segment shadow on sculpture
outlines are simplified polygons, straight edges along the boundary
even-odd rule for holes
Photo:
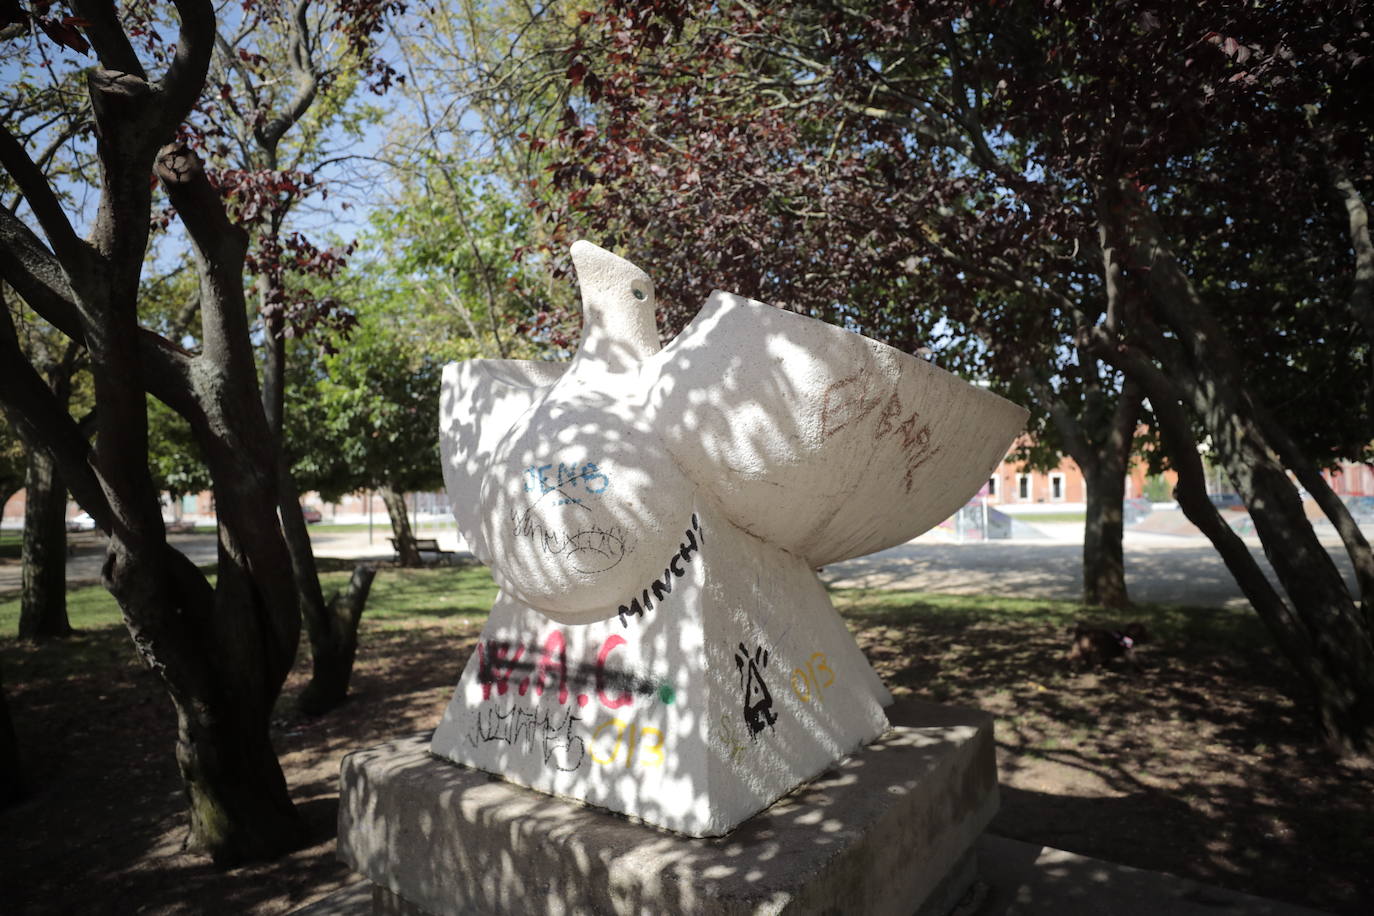
[[[814,568],[907,541],[945,518],[983,484],[1025,422],[1025,410],[905,353],[839,328],[718,291],[674,341],[659,347],[650,278],[631,263],[584,241],[571,250],[583,295],[583,342],[569,364],[477,359],[445,368],[440,424],[445,480],[460,532],[502,590],[426,754],[415,740],[353,755],[345,762],[340,854],[379,884],[443,912],[455,899],[510,913],[537,901],[581,901],[588,906],[698,912],[708,900],[807,900],[823,908],[881,893],[849,884],[899,870],[911,887],[892,899],[940,901],[971,881],[972,842],[997,807],[990,723],[976,713],[926,729],[890,729],[883,709],[893,701],[832,606]],[[795,866],[804,859],[817,879],[799,888]],[[563,799],[630,816],[637,825]],[[494,774],[506,782],[474,780],[474,769]]]
[[[912,356],[843,329],[718,291],[675,340],[658,347],[652,282],[638,267],[586,241],[571,250],[583,295],[583,342],[569,364],[479,359],[447,367],[440,422],[445,476],[460,531],[502,588],[488,625],[434,739],[433,753],[549,793],[579,799],[692,835],[720,835],[885,731],[888,694],[843,626],[812,569],[906,541],[944,519],[985,481],[1024,422],[1025,410]]]

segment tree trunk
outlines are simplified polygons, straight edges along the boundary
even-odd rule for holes
[[[1136,426],[1144,396],[1139,383],[1126,378],[1111,413],[1104,417],[1101,409],[1090,412],[1101,418],[1100,425],[1080,448],[1086,452],[1087,463],[1080,461],[1087,490],[1083,564],[1084,574],[1084,603],[1118,609],[1130,607],[1125,579],[1123,547],[1123,505],[1125,493],[1125,478],[1130,461]]]
[[[311,679],[300,695],[301,710],[309,715],[319,715],[339,705],[346,699],[356,652],[358,628],[377,569],[367,564],[355,567],[347,587],[329,598],[324,626],[309,629],[314,663]]]
[[[304,826],[289,797],[286,782],[268,735],[268,718],[260,708],[239,710],[234,703],[177,702],[178,730],[176,756],[183,777],[191,819],[187,850],[210,855],[216,864],[228,866],[255,859],[270,859],[299,847],[305,836]]]
[[[342,598],[337,594],[325,602],[307,524],[300,509],[298,488],[292,475],[283,437],[285,404],[284,399],[286,352],[280,317],[266,319],[267,338],[264,349],[262,394],[266,418],[277,445],[279,511],[295,584],[311,650],[312,676],[299,698],[302,711],[310,715],[321,715],[343,702],[347,694],[356,647],[358,625],[375,570],[366,577],[366,582],[358,589],[359,567]],[[260,276],[258,285],[261,304],[267,303],[268,280]]]
[[[1262,570],[1243,541],[1226,522],[1209,499],[1207,491],[1207,472],[1202,462],[1190,420],[1181,406],[1163,386],[1151,390],[1150,396],[1156,419],[1177,476],[1174,496],[1185,515],[1213,544],[1245,596],[1273,636],[1276,645],[1296,671],[1309,679],[1311,649],[1301,623]],[[1158,378],[1165,385],[1164,377],[1159,373]]]
[[[1188,418],[1170,391],[1179,376],[1168,377],[1142,360],[1130,368],[1153,383],[1145,385],[1179,479],[1175,495],[1186,516],[1211,540],[1244,593],[1274,638],[1275,644],[1312,691],[1320,722],[1329,742],[1338,753],[1366,753],[1374,747],[1374,649],[1331,558],[1316,539],[1291,483],[1275,459],[1253,452],[1254,442],[1239,450],[1249,435],[1219,443],[1223,436],[1212,435],[1223,464],[1249,508],[1268,557],[1290,601],[1284,601],[1244,545],[1207,497],[1204,471]],[[1253,430],[1242,418],[1233,416],[1228,426],[1233,431]],[[1118,358],[1127,357],[1125,349],[1113,353]]]
[[[1123,505],[1125,486],[1125,461],[1104,451],[1092,467],[1083,469],[1087,493],[1083,556],[1083,599],[1085,604],[1117,609],[1130,607],[1124,573],[1123,534]]]
[[[1278,421],[1267,410],[1257,409],[1256,414],[1259,425],[1268,440],[1274,447],[1283,466],[1292,471],[1299,482],[1313,498],[1341,537],[1354,571],[1360,596],[1365,628],[1374,639],[1374,551],[1345,504],[1331,487],[1316,465],[1305,455]]]
[[[1267,556],[1308,634],[1313,657],[1307,676],[1317,696],[1320,719],[1331,743],[1340,753],[1366,753],[1374,750],[1374,639],[1364,624],[1364,618],[1329,553],[1318,540],[1285,469],[1271,455],[1268,449],[1236,447],[1237,443],[1221,443],[1218,449],[1220,458],[1250,512]],[[1254,447],[1260,438],[1252,425],[1239,420],[1235,426],[1245,428]]]
[[[2,678],[0,678],[0,809],[26,797],[27,789],[24,779],[16,736],[4,691]]]
[[[378,490],[388,511],[398,556],[398,566],[412,568],[423,566],[411,528],[403,495],[389,486],[383,486]]]
[[[105,567],[106,585],[120,602],[136,644],[165,682],[178,715],[176,754],[190,816],[187,850],[208,855],[219,866],[275,857],[300,846],[305,837],[304,825],[292,803],[269,736],[270,717],[289,663],[272,617],[271,598],[249,574],[247,557],[229,528],[221,526],[218,581],[213,590],[195,565],[165,543],[150,562],[131,552],[122,538],[113,537]]]
[[[178,713],[179,733],[176,752],[191,809],[189,847],[207,852],[220,864],[274,856],[299,845],[305,835],[269,741],[270,714],[299,646],[300,613],[276,513],[275,450],[262,414],[242,281],[248,236],[224,212],[222,198],[187,145],[174,144],[159,150],[188,114],[205,80],[216,37],[213,5],[194,3],[177,5],[180,21],[175,59],[153,83],[144,78],[112,19],[90,32],[102,65],[87,71],[101,177],[99,200],[86,239],[78,238],[49,187],[20,150],[0,143],[5,170],[22,183],[50,244],[45,245],[2,209],[0,222],[22,246],[21,259],[4,258],[5,281],[19,280],[30,305],[89,353],[98,428],[93,445],[22,352],[7,308],[0,307],[0,401],[59,462],[67,485],[110,537],[101,579],[118,601],[136,650],[162,679]],[[148,461],[147,396],[153,394],[189,421],[211,472],[219,517],[219,562],[215,587],[186,557],[169,546]],[[201,348],[195,356],[138,324],[138,303],[153,201],[150,173],[159,178],[192,241],[201,291]]]
[[[1287,436],[1264,428],[1277,422],[1247,387],[1242,364],[1224,332],[1166,242],[1152,210],[1135,186],[1124,182],[1109,190],[1122,217],[1118,229],[1144,282],[1154,319],[1136,323],[1149,335],[1149,348],[1167,366],[1167,374],[1142,361],[1131,368],[1125,347],[1107,348],[1100,353],[1146,383],[1152,405],[1186,403],[1208,433],[1215,453],[1248,508],[1268,558],[1288,598],[1287,604],[1266,598],[1263,586],[1238,580],[1248,595],[1253,588],[1260,600],[1255,606],[1314,694],[1320,721],[1333,749],[1342,754],[1374,752],[1374,635],[1333,560],[1318,540],[1281,458]],[[1237,555],[1234,533],[1222,523],[1203,529],[1219,548]],[[1171,458],[1187,460],[1187,455],[1171,446]],[[1169,328],[1175,336],[1168,340],[1159,328]]]
[[[65,529],[66,489],[54,460],[43,448],[30,448],[26,481],[26,505],[24,523],[21,609],[18,632],[20,638],[33,641],[66,637],[72,633],[66,606],[66,565],[67,533]]]

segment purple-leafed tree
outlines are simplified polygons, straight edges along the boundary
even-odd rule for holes
[[[1063,302],[1039,309],[1020,279],[1009,283],[993,265],[1027,230],[1023,220],[1002,228],[990,217],[1015,212],[995,181],[981,180],[977,157],[1004,175],[1021,152],[1018,144],[964,136],[960,123],[877,107],[864,56],[901,37],[915,58],[895,53],[930,92],[951,88],[950,55],[941,32],[921,33],[884,23],[885,9],[845,13],[802,7],[762,11],[745,4],[614,5],[586,14],[562,42],[565,108],[559,131],[532,136],[531,145],[557,150],[547,185],[532,196],[532,205],[548,219],[555,247],[579,233],[620,245],[656,268],[665,330],[674,334],[713,287],[723,286],[847,327],[912,351],[929,343],[944,366],[994,381],[1004,392],[1035,406],[1040,444],[1073,455],[1089,482],[1084,554],[1084,601],[1116,607],[1128,604],[1121,546],[1124,485],[1141,397],[1118,372],[1064,344],[1077,324]],[[1064,257],[1069,248],[1039,253],[1078,309],[1093,315],[1103,308],[1102,286],[1088,249]],[[571,336],[564,315],[549,319],[556,335]],[[537,87],[545,54],[530,54]],[[498,85],[515,85],[509,73],[496,73]]]
[[[1361,4],[1343,0],[1159,8],[1110,0],[986,3],[884,1],[858,4],[616,3],[585,13],[563,42],[567,104],[559,131],[533,139],[562,151],[535,203],[562,235],[592,233],[655,265],[671,329],[713,285],[728,285],[902,345],[934,331],[970,336],[978,366],[1031,395],[1099,490],[1085,543],[1086,595],[1094,596],[1091,568],[1119,564],[1120,481],[1142,397],[1179,478],[1178,498],[1187,515],[1212,539],[1283,652],[1311,690],[1319,719],[1337,749],[1369,752],[1374,736],[1374,556],[1319,469],[1365,452],[1371,439],[1371,293],[1374,265],[1365,204],[1371,184],[1371,37]],[[1204,440],[1247,505],[1280,583],[1274,587],[1206,498],[1199,447]],[[1342,538],[1357,574],[1353,595],[1306,519],[1292,477],[1310,493]]]

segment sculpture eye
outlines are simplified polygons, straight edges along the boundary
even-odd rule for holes
[[[644,300],[648,297],[646,293],[642,288],[632,287],[632,295],[638,300]]]

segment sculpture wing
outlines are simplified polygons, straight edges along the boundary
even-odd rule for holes
[[[820,566],[904,542],[946,519],[981,488],[1025,424],[1027,410],[917,358],[850,331],[717,290],[678,337],[644,364],[651,385],[651,424],[660,431],[682,470],[719,499],[724,512],[739,526]]]
[[[477,359],[448,364],[444,369],[440,409],[440,439],[443,473],[457,526],[472,552],[484,563],[491,562],[481,532],[479,492],[495,449],[517,419],[541,400],[566,369],[567,363],[519,360]]]

